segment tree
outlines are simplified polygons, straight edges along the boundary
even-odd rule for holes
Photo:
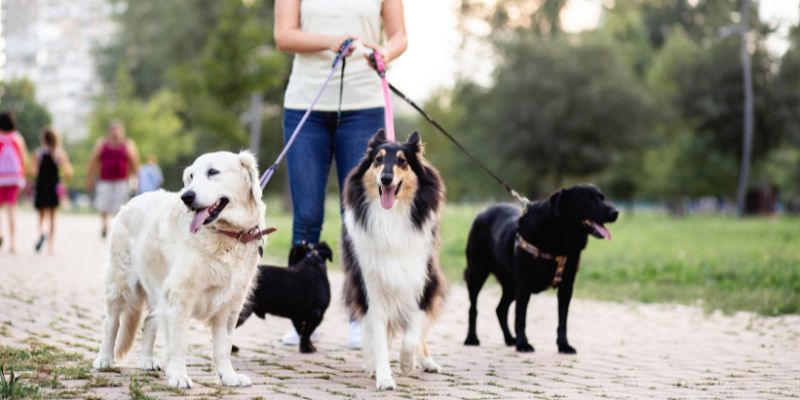
[[[623,152],[635,150],[648,137],[652,100],[623,60],[617,49],[602,37],[587,35],[576,37],[542,39],[535,35],[519,34],[515,39],[500,45],[501,62],[494,74],[494,85],[479,96],[465,96],[467,110],[463,126],[481,139],[484,155],[503,162],[496,163],[513,184],[531,194],[540,194],[574,179],[598,174],[616,165]]]
[[[34,146],[39,143],[39,138],[41,130],[51,124],[51,116],[47,109],[35,100],[35,88],[33,83],[26,79],[4,82],[0,82],[0,110],[5,111],[10,111],[15,114],[18,130],[25,139],[29,146]]]
[[[106,85],[113,85],[120,65],[124,65],[132,79],[135,97],[146,98],[169,84],[167,75],[172,68],[193,61],[202,50],[203,46],[217,21],[220,8],[223,2],[215,0],[193,0],[171,1],[147,0],[108,0],[112,10],[117,10],[115,17],[118,23],[119,31],[107,46],[99,50],[96,54],[100,75]]]

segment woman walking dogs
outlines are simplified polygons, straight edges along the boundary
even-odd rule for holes
[[[335,160],[340,192],[347,174],[360,162],[370,138],[377,130],[384,127],[383,100],[379,78],[367,62],[367,53],[362,49],[363,57],[350,57],[346,63],[346,72],[342,79],[337,75],[324,92],[294,145],[288,153],[287,161],[293,209],[293,243],[319,243],[323,222],[326,185],[331,163]],[[292,70],[285,96],[283,124],[285,141],[290,136],[330,71],[333,56],[345,39],[353,38],[368,48],[379,52],[387,62],[395,59],[405,51],[407,45],[402,0],[277,0],[275,4],[275,38],[278,49],[295,54]],[[348,347],[360,348],[360,329],[357,323],[351,323]],[[296,344],[298,339],[296,332],[289,332],[284,337],[284,344]],[[386,46],[378,46],[383,32],[386,39]]]

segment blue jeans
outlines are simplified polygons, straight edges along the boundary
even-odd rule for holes
[[[340,193],[340,198],[345,178],[359,162],[364,155],[369,140],[377,130],[384,127],[384,109],[380,107],[368,109],[348,111],[342,111],[340,121],[337,121],[337,112],[312,111],[287,155],[288,171],[293,210],[292,242],[296,243],[303,241],[317,244],[322,229],[324,216],[325,190],[332,160],[335,157]],[[288,140],[306,110],[284,109],[283,121],[284,141]]]

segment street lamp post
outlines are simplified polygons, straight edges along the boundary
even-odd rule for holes
[[[737,191],[737,212],[739,216],[744,215],[747,188],[752,150],[753,136],[753,127],[754,121],[752,75],[750,53],[749,53],[747,36],[748,30],[748,19],[751,1],[749,0],[741,0],[741,9],[740,13],[741,19],[739,26],[729,26],[723,27],[720,31],[721,37],[726,37],[732,34],[739,34],[741,38],[740,54],[742,66],[744,97],[744,110],[743,143]]]

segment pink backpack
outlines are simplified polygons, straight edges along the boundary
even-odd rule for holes
[[[9,134],[0,134],[0,186],[16,186],[23,187],[25,184],[24,169],[21,152],[17,139],[19,133],[15,131]]]

